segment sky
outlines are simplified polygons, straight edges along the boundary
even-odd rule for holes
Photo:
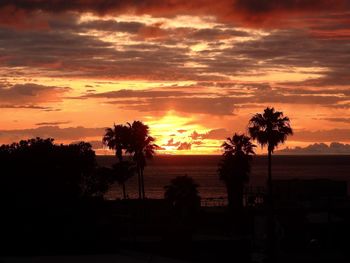
[[[268,106],[273,107],[290,118],[294,133],[281,148],[305,147],[319,143],[325,148],[333,142],[346,144],[350,143],[350,0],[162,0],[115,0],[72,0],[68,1],[20,0],[0,0],[0,143],[8,143],[37,136],[55,138],[56,143],[70,143],[84,140],[90,142],[100,155],[110,153],[101,147],[101,140],[105,128],[117,124],[140,120],[149,125],[151,134],[162,149],[159,153],[174,154],[216,154],[221,152],[220,147],[226,137],[245,132],[250,118]],[[258,153],[265,152],[258,147]]]

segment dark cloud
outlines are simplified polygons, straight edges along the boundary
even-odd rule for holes
[[[333,142],[329,145],[328,145],[324,143],[316,143],[306,146],[308,147],[303,147],[287,148],[282,150],[276,151],[276,154],[291,154],[296,155],[294,154],[306,155],[310,155],[331,154],[346,154],[346,155],[350,154],[350,144],[345,144],[337,142]]]
[[[59,121],[55,122],[44,122],[34,124],[37,126],[56,126],[64,124],[67,124],[71,122],[69,121]]]
[[[7,130],[0,130],[0,140],[10,142],[17,141],[22,139],[29,138],[39,137],[46,138],[50,137],[59,140],[83,140],[88,137],[94,137],[98,136],[102,137],[104,133],[104,128],[87,128],[79,126],[77,127],[60,128],[59,126],[41,126],[41,127],[29,129]]]
[[[246,13],[255,14],[263,14],[275,12],[284,12],[282,11],[291,12],[299,11],[304,12],[314,12],[322,10],[328,11],[333,9],[340,9],[346,6],[347,0],[303,0],[305,1],[294,0],[236,0],[234,5],[237,9],[245,11]]]
[[[184,91],[172,90],[174,91],[168,90],[137,90],[124,89],[120,90],[107,92],[99,93],[88,94],[81,97],[84,98],[156,98],[173,97],[189,95],[199,95],[202,93],[194,92],[190,92],[190,89],[187,93],[184,89]]]
[[[183,97],[175,98],[170,97],[168,98],[154,98],[143,100],[115,101],[109,102],[109,103],[117,105],[125,109],[141,111],[142,112],[162,112],[172,110],[179,112],[187,113],[191,113],[215,115],[234,115],[233,110],[234,112],[235,107],[234,103],[235,101],[234,99],[225,97],[209,98],[194,97],[192,98]]]
[[[100,15],[125,13],[142,14],[149,14],[155,16],[172,16],[180,14],[195,15],[212,15],[223,21],[233,21],[256,26],[268,23],[270,25],[274,22],[277,27],[276,21],[282,21],[286,20],[285,18],[293,15],[318,13],[324,11],[343,11],[349,8],[347,0],[303,0],[305,1],[293,0],[222,0],[219,5],[217,1],[209,0],[190,1],[182,0],[166,0],[162,1],[154,0],[144,0],[130,1],[126,0],[112,1],[107,0],[85,1],[81,0],[61,1],[31,0],[2,0],[0,3],[0,8],[2,15],[1,23],[11,25],[18,25],[24,23],[24,17],[34,13],[40,14],[40,11],[55,13],[72,11],[81,13],[86,12],[91,12]]]
[[[118,32],[134,34],[139,33],[140,30],[146,26],[142,23],[138,22],[122,22],[124,21],[119,22],[114,20],[94,20],[92,21],[84,22],[77,24],[76,25],[76,29],[85,31],[88,30],[107,31],[114,32]]]
[[[39,110],[48,111],[52,111],[56,110],[50,107],[46,107],[34,105],[16,105],[10,104],[12,105],[6,104],[0,104],[0,108],[5,109],[28,109]]]
[[[162,112],[170,110],[186,113],[195,113],[215,115],[234,115],[237,109],[262,107],[267,105],[282,104],[320,105],[326,107],[335,107],[335,105],[342,105],[350,100],[350,92],[345,89],[317,89],[293,88],[271,87],[265,84],[259,85],[244,84],[239,87],[220,89],[222,95],[210,93],[204,89],[203,91],[198,90],[191,93],[188,92],[189,88],[180,86],[175,90],[122,90],[96,94],[89,94],[82,97],[87,98],[91,97],[111,99],[121,99],[119,100],[105,101],[108,103],[118,105],[124,109],[135,110],[143,112]],[[241,92],[236,90],[241,88]]]
[[[73,14],[69,15],[65,14],[63,18],[53,13],[50,24],[51,30],[37,31],[18,31],[0,28],[0,68],[16,69],[22,74],[37,74],[53,77],[75,77],[117,79],[174,80],[196,80],[201,81],[228,80],[230,76],[253,76],[257,74],[263,75],[267,71],[274,71],[293,72],[293,67],[305,67],[305,73],[315,67],[325,68],[318,79],[313,78],[302,82],[291,82],[282,84],[291,86],[302,85],[318,86],[333,85],[349,85],[350,79],[348,72],[350,57],[350,48],[347,40],[322,39],[312,36],[305,28],[293,29],[275,30],[266,35],[257,37],[253,34],[224,25],[211,28],[198,29],[192,28],[162,28],[162,24],[146,25],[139,22],[127,22],[111,20],[99,20],[79,22]],[[129,34],[124,41],[108,42],[103,37],[89,34],[88,30],[97,30],[102,36],[110,32],[125,32]],[[250,36],[241,45],[221,43],[220,39],[239,37]],[[209,46],[193,55],[190,46],[199,43],[203,40]],[[153,42],[147,40],[147,36],[156,39],[158,32],[155,28],[161,31],[160,37],[161,41]],[[131,43],[127,40],[136,37],[137,43]],[[144,31],[148,28],[149,34]],[[313,98],[300,98],[307,100]]]
[[[66,87],[48,86],[40,85],[32,83],[27,83],[25,84],[17,84],[10,87],[0,87],[0,103],[8,104],[12,103],[15,105],[29,104],[33,105],[42,103],[53,102],[61,101],[64,95],[72,89]],[[29,108],[31,106],[23,106]]]
[[[274,71],[278,68],[286,72],[294,72],[293,67],[304,67],[303,73],[308,73],[320,74],[319,78],[314,77],[304,81],[291,81],[285,84],[292,86],[298,85],[307,86],[326,86],[349,85],[350,81],[348,71],[350,56],[350,48],[348,44],[348,40],[339,40],[331,39],[327,40],[314,38],[309,35],[305,29],[286,29],[284,30],[276,30],[261,38],[243,42],[245,45],[237,45],[221,50],[221,57],[239,57],[242,64],[242,72],[247,71],[246,74],[250,74],[250,70],[255,69],[263,72],[266,70]],[[221,67],[221,71],[231,70],[229,68],[223,67],[229,62],[222,60],[206,64],[210,68]],[[230,62],[231,68],[237,68],[234,62]],[[323,69],[319,71],[312,69],[316,67]]]
[[[332,117],[328,118],[323,118],[320,120],[324,120],[328,121],[333,122],[345,123],[350,124],[350,118],[340,117]]]
[[[295,132],[293,136],[293,141],[313,142],[316,141],[326,142],[337,141],[350,141],[350,129],[331,129],[329,130],[308,131],[306,130],[295,130]]]
[[[195,30],[188,34],[188,38],[198,40],[203,40],[210,41],[217,40],[226,39],[234,37],[248,37],[251,35],[245,31],[239,30],[228,29],[212,28],[207,28],[203,29]]]
[[[150,44],[138,45],[131,45],[128,43],[121,44],[119,49],[113,43],[107,42],[94,36],[67,31],[41,31],[37,32],[17,31],[13,31],[0,28],[0,43],[2,48],[0,50],[0,68],[7,69],[16,68],[21,74],[30,75],[37,75],[53,77],[75,77],[121,79],[148,79],[169,80],[205,78],[206,77],[197,77],[196,70],[183,67],[189,57],[188,53],[189,49],[185,47],[169,47],[161,45]],[[14,74],[13,70],[7,74]]]

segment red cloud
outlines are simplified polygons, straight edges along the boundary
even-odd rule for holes
[[[191,150],[191,143],[186,142],[182,142],[177,149],[178,150]]]
[[[332,11],[339,11],[346,12],[350,10],[349,1],[345,0],[242,0],[223,0],[219,1],[207,0],[187,1],[189,0],[137,0],[133,1],[125,0],[114,1],[106,0],[57,0],[53,1],[41,0],[2,0],[0,3],[0,23],[7,25],[28,25],[29,19],[23,19],[24,16],[36,12],[50,12],[54,13],[70,11],[79,12],[90,12],[100,15],[125,13],[142,14],[148,14],[156,16],[172,16],[180,14],[195,15],[213,15],[219,20],[240,23],[247,25],[260,26],[264,25],[275,26],[279,26],[291,16],[303,14],[314,14],[319,15],[320,12],[330,13]],[[146,35],[153,34],[156,32],[146,32]],[[46,23],[38,23],[44,25]]]

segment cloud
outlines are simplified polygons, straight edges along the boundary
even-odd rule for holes
[[[32,83],[27,83],[25,84],[18,84],[8,87],[0,86],[0,103],[3,103],[3,105],[9,104],[20,105],[25,108],[27,107],[29,108],[36,104],[61,101],[64,95],[72,89],[66,87],[48,86],[40,85]]]
[[[71,122],[69,121],[59,121],[55,122],[44,122],[34,124],[37,126],[56,126],[64,124],[67,124]]]
[[[335,140],[338,141],[350,141],[350,129],[331,129],[329,130],[320,130],[316,131],[300,130],[295,130],[295,132],[293,136],[293,141],[312,142],[316,141],[331,142]]]
[[[58,140],[84,140],[89,137],[102,137],[104,133],[104,128],[87,128],[79,126],[77,127],[60,128],[59,126],[42,126],[37,128],[27,129],[5,130],[0,130],[0,140],[8,142],[18,141],[22,139],[38,137],[47,138],[49,137]]]
[[[328,145],[324,143],[316,143],[306,146],[308,147],[303,147],[287,148],[282,150],[276,151],[276,154],[298,154],[302,155],[305,154],[309,155],[330,154],[350,154],[350,144],[345,144],[337,142],[333,142]]]
[[[76,31],[42,31],[38,32],[16,31],[7,30],[0,27],[0,40],[1,44],[0,55],[0,70],[9,69],[14,69],[21,74],[34,76],[61,77],[78,77],[93,78],[116,79],[155,79],[162,80],[202,78],[196,74],[194,69],[183,67],[189,56],[187,47],[168,46],[143,43],[143,42],[133,45],[123,37],[120,41],[119,48],[116,48],[114,44],[96,36],[97,35],[82,34]],[[16,72],[13,70],[8,70],[7,75],[12,76]]]
[[[199,29],[188,26],[179,28],[164,26],[160,23],[147,24],[133,21],[118,21],[108,18],[80,22],[75,13],[60,14],[47,14],[49,20],[50,30],[36,31],[19,31],[0,28],[0,40],[2,48],[0,52],[0,68],[16,69],[20,74],[53,77],[74,77],[116,79],[171,80],[185,80],[200,81],[227,80],[231,77],[262,75],[275,70],[288,73],[295,71],[292,67],[303,67],[305,72],[318,73],[318,78],[314,77],[304,81],[303,85],[319,86],[330,85],[349,85],[348,65],[350,50],[347,39],[340,39],[336,41],[332,39],[321,39],[312,36],[306,28],[318,27],[319,23],[296,29],[274,30],[262,35],[225,24]],[[61,10],[77,9],[77,12],[86,10],[91,3],[77,7],[81,3],[77,1],[77,6],[56,3],[52,5],[62,5]],[[160,38],[154,33],[149,35],[150,39],[140,33],[146,28],[158,28],[162,33]],[[277,6],[274,0],[272,6],[267,6],[266,10],[284,9],[284,2]],[[198,44],[203,44],[203,50],[194,52],[191,47]],[[146,10],[148,5],[164,6],[152,1],[143,4]],[[245,38],[241,45],[236,45],[235,38]],[[40,1],[34,4],[33,10],[40,9]],[[310,96],[299,98],[304,101],[315,99]],[[29,6],[21,4],[19,8],[32,10]],[[195,8],[196,4],[183,4],[188,8]],[[313,72],[315,67],[323,68],[322,72]],[[120,7],[131,5],[127,3],[120,3]],[[290,81],[289,86],[295,86],[297,83]],[[112,41],[105,37],[106,34],[111,35]],[[181,5],[177,1],[168,5]],[[300,3],[289,3],[291,7]],[[339,18],[342,25],[345,18]],[[244,9],[241,3],[236,5]],[[12,69],[9,74],[15,74]],[[113,4],[103,3],[107,6]],[[119,37],[117,33],[123,33]],[[43,10],[50,8],[46,6]]]
[[[117,14],[147,14],[155,16],[174,16],[179,14],[192,15],[211,15],[222,21],[228,21],[242,23],[255,26],[268,23],[270,26],[273,22],[284,21],[291,16],[301,14],[318,14],[323,11],[343,11],[349,8],[348,1],[344,0],[306,0],[302,1],[296,0],[222,0],[219,5],[217,1],[209,0],[192,1],[180,0],[166,0],[162,1],[154,0],[148,0],[130,1],[126,0],[112,1],[105,0],[87,1],[80,0],[62,1],[28,0],[2,0],[0,3],[1,17],[1,23],[9,25],[20,25],[24,23],[24,18],[30,14],[39,14],[43,12],[55,13],[71,11],[81,13],[91,12],[98,15]]]
[[[183,142],[178,146],[177,150],[191,150],[191,148],[192,144],[187,142]]]
[[[222,83],[222,88],[220,83],[216,83],[212,85],[218,90],[216,94],[212,91],[197,85],[193,87],[181,86],[173,89],[169,88],[144,90],[122,90],[91,94],[84,95],[80,98],[95,98],[118,99],[120,100],[107,100],[106,103],[118,105],[123,109],[136,110],[142,112],[162,112],[170,110],[191,114],[196,113],[222,116],[227,115],[234,115],[237,109],[262,107],[266,105],[281,103],[286,104],[315,105],[320,105],[326,107],[332,107],[339,106],[350,100],[350,93],[347,89],[323,88],[309,89],[301,87],[272,87],[268,84],[260,84],[248,83],[234,84],[230,83],[228,87]]]
[[[55,109],[50,108],[52,107],[47,107],[32,105],[18,105],[0,104],[0,108],[5,109],[32,109],[37,110],[50,111],[54,111]],[[56,110],[58,110],[57,108]]]
[[[144,100],[115,101],[107,102],[111,104],[120,105],[124,109],[132,110],[136,110],[142,112],[163,112],[171,110],[184,113],[195,114],[223,115],[234,115],[235,103],[234,105],[235,100],[231,98],[225,97],[207,98],[195,97],[191,98],[183,97],[174,98],[171,97],[167,98],[152,98]]]
[[[209,132],[201,134],[195,131],[189,136],[194,140],[200,139],[205,140],[203,139],[221,140],[225,140],[229,135],[230,137],[230,132],[224,128],[220,128],[218,129],[214,129],[209,131]]]
[[[173,138],[169,139],[167,143],[162,145],[162,146],[177,147],[182,143],[180,142],[175,142]]]
[[[174,142],[176,141],[172,138],[170,139],[169,139],[167,143],[162,145],[162,149],[165,150],[166,148],[164,147],[176,147],[176,150],[191,150],[192,144],[196,144],[199,145],[199,143],[185,142],[179,142],[181,141]]]
[[[195,92],[190,92],[174,90],[137,90],[123,89],[121,90],[99,93],[88,94],[81,97],[82,98],[110,98],[108,99],[117,98],[159,98],[181,96],[192,95],[198,95],[201,93]]]
[[[346,123],[350,123],[350,118],[340,117],[331,117],[329,118],[323,118],[320,120],[324,120],[332,122]]]

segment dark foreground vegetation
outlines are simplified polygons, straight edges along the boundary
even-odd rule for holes
[[[292,132],[288,118],[268,107],[263,114],[254,115],[249,124],[249,133],[260,145],[268,147],[268,178],[266,191],[257,193],[247,192],[245,187],[249,178],[255,146],[250,137],[244,134],[235,134],[221,145],[224,153],[218,167],[219,178],[227,185],[228,207],[202,207],[197,185],[192,178],[185,175],[174,178],[164,188],[164,199],[157,200],[147,199],[144,184],[144,169],[157,148],[147,126],[138,121],[125,125],[117,125],[107,130],[102,141],[116,153],[115,163],[112,168],[99,167],[90,144],[84,142],[70,145],[56,145],[52,139],[33,139],[0,146],[0,165],[1,169],[0,198],[1,215],[0,219],[1,243],[1,256],[15,256],[118,253],[129,251],[163,256],[197,262],[345,262],[349,261],[350,211],[346,182],[319,179],[311,180],[273,180],[271,170],[273,152],[279,143],[283,143]],[[133,176],[138,176],[138,199],[127,199],[126,182]],[[123,188],[123,200],[104,200],[105,194],[116,182]]]
[[[185,176],[174,179],[166,188],[166,200],[151,200],[145,199],[109,201],[103,199],[103,195],[117,178],[112,169],[98,167],[90,145],[84,142],[73,145],[55,145],[52,139],[44,139],[37,138],[0,147],[1,172],[1,217],[0,222],[2,246],[1,256],[22,256],[45,255],[77,254],[116,253],[126,250],[130,250],[184,259],[204,260],[228,256],[224,247],[234,245],[237,249],[237,256],[249,247],[237,240],[226,239],[210,242],[205,238],[198,238],[197,242],[191,242],[194,233],[227,236],[225,232],[229,222],[222,215],[212,218],[215,214],[201,211],[197,187],[191,178]],[[246,250],[241,257],[246,257],[250,254]]]

